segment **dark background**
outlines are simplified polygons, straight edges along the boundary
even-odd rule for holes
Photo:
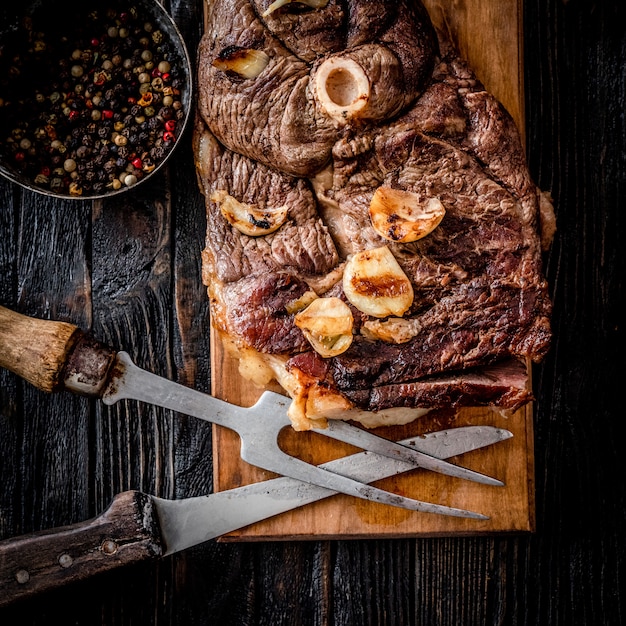
[[[626,12],[621,1],[527,0],[525,6],[526,137],[530,168],[540,187],[553,193],[559,229],[545,263],[554,301],[554,346],[544,363],[534,369],[537,531],[532,535],[435,539],[247,544],[208,543],[154,564],[130,567],[0,611],[0,624],[182,624],[486,625],[617,626],[626,623],[625,485],[621,435],[624,338],[626,155]],[[209,324],[206,297],[199,278],[205,214],[196,183],[188,136],[167,173],[138,194],[100,203],[54,201],[0,180],[0,304],[30,315],[72,321],[114,346],[127,349],[141,366],[202,390],[209,391]],[[167,497],[186,497],[211,491],[211,426],[156,409],[123,404],[110,408],[68,395],[47,396],[0,370],[0,538],[86,519],[104,511],[115,493],[132,488]],[[201,33],[202,0],[175,0],[170,5],[193,53]]]

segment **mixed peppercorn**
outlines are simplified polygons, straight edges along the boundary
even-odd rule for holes
[[[14,42],[0,48],[0,154],[6,164],[37,187],[54,193],[75,196],[101,195],[136,183],[156,168],[172,148],[186,116],[181,95],[185,85],[184,65],[173,43],[156,24],[143,16],[136,7],[91,10],[83,17],[75,15],[67,32],[46,31],[44,26],[31,21],[13,35]]]

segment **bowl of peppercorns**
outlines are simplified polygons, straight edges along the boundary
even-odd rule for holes
[[[28,189],[57,197],[85,199],[104,197],[133,188],[158,172],[172,153],[190,118],[192,90],[191,63],[184,41],[172,18],[156,0],[29,0],[0,9],[0,174]]]

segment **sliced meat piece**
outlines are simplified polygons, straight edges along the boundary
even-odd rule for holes
[[[509,410],[516,410],[532,399],[532,393],[528,387],[527,365],[516,359],[508,359],[492,365],[428,377],[404,383],[391,382],[375,386],[366,386],[358,389],[354,386],[343,393],[357,407],[364,411],[378,411],[401,406],[412,408],[456,408],[464,406],[495,406]],[[309,351],[291,358],[286,367],[292,371],[298,370],[300,376],[307,376],[319,380],[327,379],[329,372],[329,363],[313,352]],[[371,352],[370,358],[375,358]]]

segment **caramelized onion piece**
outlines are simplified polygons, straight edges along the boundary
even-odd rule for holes
[[[346,351],[352,342],[353,315],[347,304],[337,297],[316,298],[307,308],[297,314],[294,319],[296,326],[300,328],[314,350],[324,357],[331,357]]]
[[[228,222],[243,234],[254,237],[267,235],[277,230],[286,221],[288,212],[287,206],[261,209],[253,205],[240,202],[223,190],[217,190],[211,194],[210,199],[219,205],[221,213]]]
[[[343,282],[344,293],[351,304],[361,311],[369,315],[380,318],[392,315],[400,318],[410,307],[413,301],[414,293],[410,281],[387,246],[359,252],[348,260],[344,269]]]
[[[224,72],[232,72],[243,78],[248,79],[256,78],[265,68],[269,62],[269,56],[264,52],[260,50],[243,48],[232,46],[222,51],[218,57],[212,63],[213,66]]]
[[[376,191],[370,203],[369,211],[371,222],[375,230],[383,237],[391,241],[402,243],[412,242],[422,238],[429,234],[439,225],[445,214],[445,208],[439,199],[433,197],[423,200],[416,194],[412,192],[381,186]]]

